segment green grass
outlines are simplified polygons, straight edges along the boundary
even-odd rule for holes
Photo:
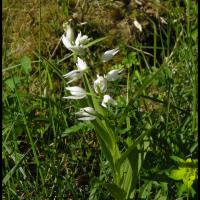
[[[166,20],[168,24],[161,24],[157,18],[144,12],[140,16],[132,4],[133,13],[129,13],[119,2],[119,10],[122,17],[118,24],[135,17],[139,18],[142,22],[149,21],[148,25],[143,28],[142,34],[133,28],[133,39],[127,40],[119,27],[109,33],[93,15],[94,0],[91,5],[86,3],[81,7],[82,1],[76,5],[75,1],[58,1],[58,3],[49,2],[48,5],[41,1],[33,2],[33,12],[28,10],[28,4],[23,6],[19,1],[15,7],[12,1],[8,0],[3,2],[3,113],[2,154],[3,199],[87,199],[91,200],[104,199],[113,199],[110,193],[103,187],[103,183],[112,183],[112,172],[99,144],[94,130],[90,123],[80,123],[75,116],[82,104],[78,101],[64,100],[66,83],[62,75],[75,67],[73,54],[69,53],[59,41],[63,32],[62,25],[73,13],[78,12],[78,17],[72,21],[76,31],[80,30],[93,38],[87,59],[90,64],[92,73],[101,72],[106,73],[109,69],[121,66],[127,69],[128,75],[109,89],[117,96],[120,103],[116,109],[109,110],[107,114],[110,125],[116,128],[117,136],[117,141],[122,152],[137,138],[143,134],[149,123],[155,127],[145,138],[141,144],[148,145],[148,150],[136,184],[135,199],[197,199],[197,180],[195,180],[191,188],[187,189],[182,180],[173,180],[168,176],[171,169],[178,169],[180,164],[174,161],[170,156],[177,156],[185,160],[189,157],[193,160],[197,159],[198,144],[197,139],[197,109],[198,105],[197,88],[197,43],[198,37],[197,30],[197,2],[185,0],[182,7],[180,1],[164,1],[167,8],[165,12],[158,10]],[[101,52],[116,46],[120,46],[120,53],[107,65],[102,66],[97,59]],[[102,0],[99,5],[97,15],[105,12],[107,6],[112,10],[112,1],[106,2]],[[79,15],[81,11],[85,20],[95,18],[82,27],[78,22],[82,22]],[[30,21],[23,19],[24,13],[33,17],[32,26]],[[113,21],[120,20],[107,14],[108,24]],[[23,49],[23,44],[29,42],[31,47]],[[126,100],[119,96],[127,93]],[[113,35],[113,31],[120,34]],[[153,9],[153,3],[149,1]],[[17,49],[18,53],[12,53]],[[144,4],[141,9],[146,8]],[[19,9],[21,13],[14,10]],[[94,59],[90,59],[92,54]]]

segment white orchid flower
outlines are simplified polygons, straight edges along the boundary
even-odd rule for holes
[[[72,44],[73,41],[70,41],[70,40],[67,35],[68,34],[63,34],[61,38],[61,39],[63,43],[67,49],[71,50]]]
[[[68,22],[66,23],[64,23],[63,26],[64,30],[66,34],[66,36],[71,43],[74,41],[74,34],[73,30],[69,24]]]
[[[78,69],[76,70],[74,70],[64,75],[63,74],[64,78],[70,78],[71,80],[66,83],[70,83],[77,80],[81,78],[84,72],[85,71],[89,68],[88,67],[85,61],[84,61],[80,58],[78,56],[77,62],[76,64]]]
[[[64,78],[70,78],[70,81],[67,82],[68,84],[74,81],[78,80],[82,77],[83,73],[83,71],[81,70],[74,70],[70,72],[64,75],[63,74]]]
[[[116,101],[111,97],[108,95],[104,95],[103,100],[101,104],[102,106],[106,108],[108,106],[105,104],[111,104],[116,105]]]
[[[107,80],[102,76],[97,75],[97,78],[94,82],[94,89],[96,93],[102,92],[100,93],[102,93],[106,92],[107,88]]]
[[[88,69],[88,67],[85,61],[84,61],[80,58],[78,57],[76,65],[77,65],[78,70],[84,71]]]
[[[63,98],[68,99],[80,99],[84,98],[87,94],[85,90],[83,88],[76,86],[72,86],[74,87],[66,87],[67,90],[69,90],[72,96],[63,97]]]
[[[103,62],[106,62],[112,59],[114,55],[116,55],[119,51],[119,49],[118,48],[114,48],[116,49],[109,50],[103,53],[102,57],[101,58]]]
[[[109,71],[105,77],[107,80],[108,81],[114,81],[120,78],[122,74],[123,71],[124,73],[124,69],[119,70],[117,69],[113,70],[110,71],[110,73]]]
[[[80,55],[84,55],[85,50],[84,49],[83,47],[79,46],[77,46],[73,45],[72,40],[71,42],[67,35],[63,34],[61,39],[62,39],[63,44],[64,44],[67,49]]]
[[[78,120],[82,120],[84,121],[91,120],[95,120],[96,118],[95,114],[96,114],[95,110],[91,107],[84,107],[86,108],[81,108],[79,112],[75,113],[75,114],[79,116]]]
[[[79,46],[77,46],[73,45],[72,41],[70,41],[70,39],[66,36],[68,35],[63,34],[61,39],[62,39],[63,44],[64,44],[67,49],[78,54],[79,55],[83,55],[84,53],[85,52],[83,47]]]
[[[87,35],[83,35],[83,37],[80,31],[75,41],[75,45],[77,46],[81,46],[89,42],[90,41],[90,37],[89,39]]]
[[[67,22],[66,24],[62,25],[64,26],[65,34],[62,35],[61,39],[66,48],[71,51],[79,55],[84,55],[85,52],[84,47],[85,49],[84,45],[91,39],[86,35],[81,36],[81,31],[78,35],[75,41],[74,40],[74,33],[71,27]]]
[[[134,24],[137,29],[141,32],[142,32],[142,27],[140,23],[136,20],[134,20]]]

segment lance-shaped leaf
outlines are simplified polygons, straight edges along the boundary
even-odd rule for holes
[[[126,198],[126,192],[120,188],[120,187],[115,184],[109,184],[107,183],[103,185],[111,194],[116,200],[125,200]]]

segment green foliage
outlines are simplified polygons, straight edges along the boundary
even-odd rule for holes
[[[17,86],[21,83],[20,82],[21,78],[17,76],[13,76],[5,80],[5,84],[10,88],[10,90],[14,91],[14,90],[16,87]]]
[[[31,65],[31,61],[29,57],[25,56],[24,56],[20,61],[22,69],[22,70],[25,74],[29,74],[30,73],[32,69]]]
[[[62,137],[66,137],[77,133],[78,131],[86,129],[88,127],[90,127],[90,129],[92,129],[91,125],[89,126],[89,124],[81,123],[82,122],[78,123],[77,124],[67,128],[63,133],[61,136]]]
[[[178,157],[173,156],[172,158],[176,161],[178,161],[180,165],[181,166],[177,169],[174,169],[170,171],[169,177],[175,180],[183,180],[183,182],[189,189],[192,186],[194,181],[198,178],[197,175],[197,170],[198,170],[196,165],[197,163],[197,159],[193,160],[190,159],[192,158],[189,158],[185,161],[182,159]],[[184,166],[186,167],[183,167]]]
[[[107,188],[107,189],[112,195],[116,200],[125,199],[126,195],[126,194],[120,187],[115,184],[104,184],[104,187]]]

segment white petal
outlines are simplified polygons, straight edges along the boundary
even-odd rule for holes
[[[142,5],[142,1],[141,3],[140,0],[135,0],[135,1],[137,4]]]
[[[95,114],[95,110],[91,107],[84,107],[86,108],[81,108],[79,112],[76,113],[74,113],[80,117],[77,119],[82,120],[92,120],[96,119],[96,116],[94,116]]]
[[[74,113],[80,117],[85,117],[92,116],[88,113],[79,111],[80,112]]]
[[[90,37],[89,39],[87,35],[83,35],[79,40],[79,44],[82,45],[83,45],[89,42],[90,41]]]
[[[67,49],[71,50],[71,45],[72,47],[71,43],[67,37],[63,34],[61,39],[62,39],[63,44],[64,44]]]
[[[106,77],[107,81],[114,81],[120,78],[122,73],[124,70],[124,69],[120,70],[111,70],[111,71],[107,73]]]
[[[134,24],[137,29],[141,32],[142,32],[142,27],[140,23],[136,20],[134,20]]]
[[[101,105],[106,108],[108,106],[105,104],[111,104],[116,105],[116,101],[114,99],[108,95],[104,95],[103,100]]]
[[[107,88],[107,80],[102,76],[98,76],[97,74],[97,78],[94,82],[94,89],[96,93],[101,92],[102,93],[106,92]]]
[[[77,75],[82,73],[82,71],[78,70],[74,70],[70,72],[64,75],[63,74],[64,78],[65,78],[77,76]]]
[[[88,41],[89,43],[90,37],[89,39],[87,35],[83,35],[83,37],[80,31],[75,41],[75,45],[78,46],[86,44]]]
[[[77,91],[71,91],[71,94],[74,96],[80,96],[85,95],[86,97],[86,93],[82,91],[83,92]]]
[[[85,97],[87,95],[80,95],[78,96],[72,96],[62,97],[65,99],[81,99]]]
[[[95,114],[95,110],[91,107],[86,107],[81,109],[83,109],[83,110],[89,113],[94,114]]]
[[[75,113],[75,114],[83,116],[87,116],[94,115],[95,114],[95,110],[91,107],[84,107],[86,108],[81,108],[79,112]]]
[[[63,27],[66,33],[67,38],[68,38],[71,43],[74,41],[74,34],[73,30],[68,22],[66,23],[65,24],[64,22]]]
[[[86,62],[82,60],[82,59],[78,57],[77,64],[76,64],[78,68],[78,69],[83,71],[87,69],[88,68]]]
[[[162,17],[160,17],[161,23],[163,24],[167,24],[166,20]]]
[[[97,118],[94,116],[88,116],[90,117],[86,117],[78,118],[78,120],[85,121],[95,120]]]
[[[75,81],[79,80],[79,77],[73,77],[75,78],[70,78],[72,79],[68,81],[67,84],[71,83]]]
[[[79,46],[79,44],[81,36],[81,32],[79,32],[75,41],[75,45],[78,46]]]
[[[107,105],[103,102],[102,101],[101,105],[106,108],[107,108]]]
[[[78,86],[73,86],[71,87],[66,87],[67,90],[71,91],[84,92],[86,91],[82,88]]]
[[[109,50],[104,53],[105,54],[107,55],[112,54],[113,56],[119,52],[119,49],[118,48],[114,48],[116,49]]]
[[[70,83],[79,79],[80,79],[83,74],[83,72],[79,70],[74,70],[64,75],[64,78],[70,78],[71,80],[66,83]]]
[[[66,87],[66,89],[70,91],[70,92],[73,96],[82,97],[82,96],[85,97],[86,95],[86,91],[83,89],[77,86],[72,86],[74,87]]]
[[[107,73],[106,78],[108,81],[116,81],[114,80],[118,79],[118,71],[116,70],[111,70],[111,71]]]
[[[79,70],[74,70],[70,72],[64,75],[63,74],[64,78],[70,78],[71,80],[66,83],[70,83],[79,79],[80,79],[83,74],[83,72]]]
[[[103,53],[102,57],[101,58],[103,62],[106,62],[113,58],[113,56],[117,54],[119,51],[119,49],[118,48],[114,48],[116,49],[109,50]]]
[[[104,95],[104,98],[103,99],[105,103],[106,103],[111,100],[113,99],[108,95]]]

